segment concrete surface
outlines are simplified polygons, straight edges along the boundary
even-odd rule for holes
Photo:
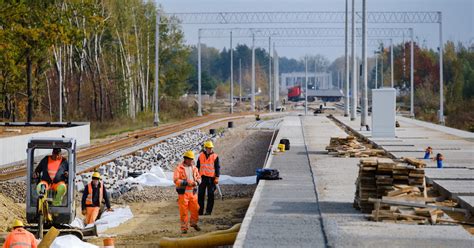
[[[456,196],[474,196],[474,180],[434,180],[433,182],[433,186],[438,189],[442,195],[455,199]]]
[[[474,196],[458,196],[457,198],[459,203],[462,207],[467,209],[470,210],[471,214],[474,214]]]
[[[474,171],[472,170],[467,169],[463,168],[457,169],[459,168],[446,168],[442,169],[434,168],[425,168],[425,175],[428,183],[433,184],[431,183],[435,180],[474,180]]]
[[[316,195],[303,136],[300,119],[298,116],[287,116],[281,126],[274,147],[281,138],[288,138],[290,142],[290,150],[273,156],[269,159],[268,167],[278,169],[283,180],[269,181],[260,181],[256,193],[248,210],[234,247],[326,247],[324,234],[320,222],[319,207]]]
[[[474,237],[460,226],[442,225],[433,226],[429,225],[420,226],[368,221],[365,215],[356,210],[352,207],[355,191],[355,183],[358,173],[358,158],[338,158],[326,155],[325,148],[331,136],[342,136],[346,135],[335,124],[324,117],[306,117],[304,123],[305,135],[307,142],[309,155],[319,198],[319,202],[325,231],[328,241],[328,246],[333,247],[460,247],[471,247],[474,242]]]

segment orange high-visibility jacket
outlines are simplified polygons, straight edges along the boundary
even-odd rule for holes
[[[48,174],[51,180],[53,180],[55,178],[61,164],[62,160],[53,160],[49,155],[48,160]]]
[[[210,154],[206,159],[206,155],[203,151],[199,156],[199,164],[200,166],[199,171],[201,176],[214,177],[216,176],[216,173],[215,162],[218,156],[214,153]]]
[[[93,191],[92,182],[90,182],[87,187],[88,191],[88,194],[86,200],[86,206],[92,206],[94,205],[93,200]],[[103,184],[101,183],[99,183],[99,204],[101,204],[103,199]]]
[[[33,234],[22,228],[17,228],[14,230],[6,237],[5,242],[3,245],[3,248],[37,248],[36,240]]]
[[[193,192],[192,191],[194,187],[188,186],[188,184],[192,181],[196,182],[199,184],[201,181],[201,177],[198,170],[196,166],[192,165],[193,177],[195,178],[191,179],[187,178],[185,167],[181,162],[176,168],[174,172],[173,180],[175,184],[177,189],[184,189],[189,192]]]

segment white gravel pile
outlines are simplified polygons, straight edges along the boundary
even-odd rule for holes
[[[200,130],[193,130],[172,138],[170,138],[152,147],[146,151],[141,150],[132,155],[118,158],[114,161],[101,166],[98,170],[102,176],[104,184],[114,199],[120,195],[133,189],[142,189],[138,183],[126,181],[126,178],[144,173],[150,171],[153,167],[158,166],[165,171],[172,171],[178,162],[182,160],[182,154],[188,150],[192,150],[196,153],[200,151],[204,142],[208,140],[216,140],[220,135],[211,135]],[[81,192],[87,184],[91,181],[92,173],[88,173],[80,175],[76,179],[76,185]]]

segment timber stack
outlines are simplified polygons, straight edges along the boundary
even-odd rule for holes
[[[385,156],[385,151],[381,149],[372,149],[368,148],[359,142],[357,141],[356,137],[352,136],[348,136],[346,137],[331,137],[330,143],[326,148],[328,154],[337,157],[356,157],[360,158],[367,157],[380,157]]]

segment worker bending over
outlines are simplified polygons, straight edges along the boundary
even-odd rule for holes
[[[28,231],[23,228],[24,226],[23,222],[19,220],[14,220],[12,226],[13,230],[6,236],[5,242],[2,247],[5,248],[36,248],[37,246],[37,242],[34,235]]]
[[[34,171],[33,175],[33,179],[40,178],[41,180],[37,186],[36,190],[39,195],[46,195],[47,190],[51,189],[55,192],[53,199],[53,206],[60,206],[65,195],[67,191],[66,181],[68,177],[68,163],[66,159],[61,156],[61,148],[54,148],[51,155],[47,156],[42,159],[37,167]]]
[[[212,141],[206,141],[204,144],[204,151],[200,153],[197,164],[197,167],[202,178],[202,182],[199,186],[198,200],[200,208],[199,213],[201,215],[203,215],[204,209],[204,203],[206,191],[207,189],[207,198],[206,211],[205,215],[209,215],[212,213],[214,202],[214,193],[216,189],[218,182],[220,174],[220,167],[218,155],[213,151],[213,145]]]
[[[197,231],[201,230],[197,224],[199,217],[198,215],[199,207],[196,194],[198,185],[201,183],[201,178],[198,169],[194,166],[193,162],[195,157],[193,151],[188,151],[183,154],[184,161],[177,166],[174,172],[173,180],[176,186],[176,190],[178,194],[179,216],[180,214],[181,231],[183,234],[187,234],[189,224]],[[191,216],[189,222],[189,211]]]
[[[84,190],[82,199],[81,204],[82,210],[82,214],[87,217],[85,219],[85,224],[93,224],[96,220],[99,214],[101,205],[103,200],[105,200],[105,204],[107,208],[107,211],[113,211],[111,207],[108,195],[105,187],[101,181],[100,183],[101,176],[99,172],[94,172],[92,175],[92,180],[87,186]]]
[[[432,148],[429,146],[428,146],[425,151],[424,159],[430,159],[430,157],[432,153]]]

